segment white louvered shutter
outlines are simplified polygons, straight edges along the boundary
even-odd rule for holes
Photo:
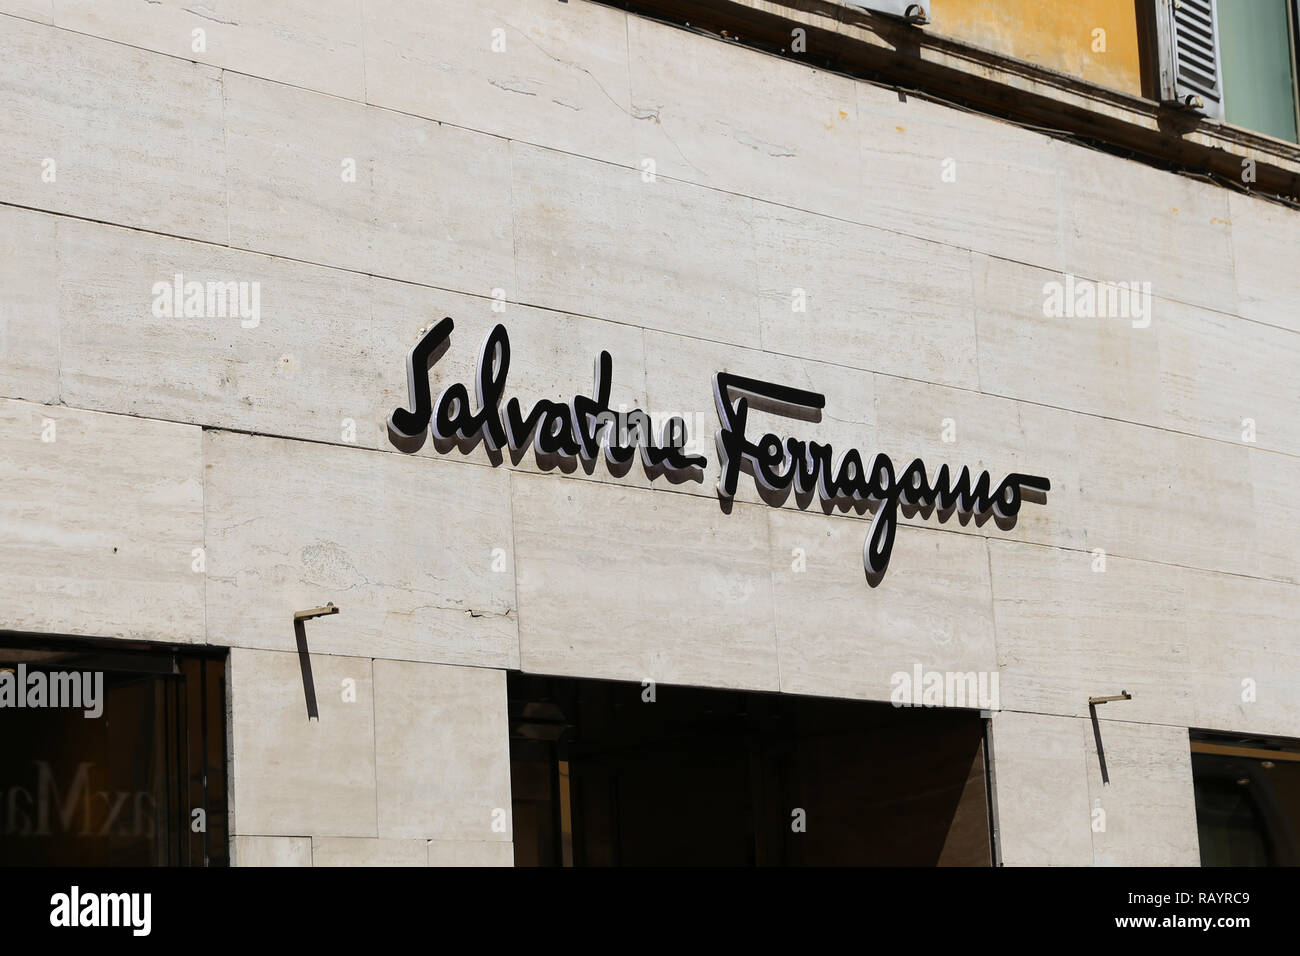
[[[1161,92],[1163,100],[1174,101],[1212,118],[1221,118],[1223,114],[1223,98],[1219,51],[1216,0],[1158,0],[1157,33],[1160,50]]]

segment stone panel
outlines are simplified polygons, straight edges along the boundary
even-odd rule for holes
[[[262,0],[223,0],[203,5],[184,0],[59,0],[54,23],[58,26],[185,59],[356,100],[364,98],[362,48],[360,32],[362,0],[277,0],[272,5]],[[203,30],[201,38],[194,31]]]
[[[208,595],[208,637],[212,643],[296,650],[293,612],[333,602],[341,608],[339,614],[306,623],[306,637],[312,651],[507,667],[517,665],[508,478],[503,472],[479,465],[408,458],[398,454],[209,431],[205,443]]]
[[[633,114],[643,120],[637,127],[640,157],[654,160],[659,174],[804,209],[850,218],[861,207],[860,196],[867,184],[860,170],[856,83],[848,78],[632,15],[627,24]]]
[[[514,863],[512,842],[430,840],[427,846],[427,865],[437,867],[512,867]]]
[[[318,717],[309,717],[305,677],[299,655],[234,648],[230,653],[231,735],[230,788],[235,832],[242,835],[376,836],[375,747],[371,665],[370,659],[311,653],[309,671]]]
[[[1088,772],[1085,765],[1084,720],[1005,711],[994,716],[992,724],[992,756],[1001,863],[1007,866],[1087,866],[1093,863],[1090,823],[1090,797]]]
[[[227,72],[224,77],[227,136],[230,166],[230,235],[232,244],[251,250],[482,295],[500,287],[510,299],[515,284],[512,257],[509,154],[504,140],[410,116]],[[355,161],[355,180],[349,182],[347,161]]]
[[[1116,695],[1126,689],[1134,699],[1098,707],[1099,718],[1189,725],[1195,705],[1189,685],[1192,645],[1215,637],[1201,629],[1199,619],[1188,610],[1194,585],[1214,576],[1172,566],[1107,556],[1104,561],[1085,551],[1069,551],[1001,541],[989,541],[1003,706],[1013,710],[1087,717],[1089,697]]]
[[[964,251],[882,230],[760,203],[754,221],[763,346],[768,351],[972,389],[979,388],[970,254]]]
[[[666,683],[769,690],[779,689],[765,513],[759,506],[738,505],[726,515],[715,502],[695,495],[652,492],[595,482],[516,474],[514,482],[521,667],[525,672]]]
[[[0,164],[0,201],[219,243],[227,241],[226,203],[227,185],[221,78],[219,70],[7,16],[0,24],[0,141],[6,144]]]
[[[1300,218],[1294,209],[1257,198],[1230,192],[1228,200],[1232,223],[1231,229],[1233,273],[1240,305],[1239,314],[1247,318],[1300,332],[1300,311],[1295,306],[1300,300],[1300,270],[1295,269],[1295,249],[1300,246]]]
[[[382,838],[436,838],[440,840],[509,841],[511,800],[505,674],[498,670],[379,660],[374,662],[376,759],[379,833]]]
[[[0,526],[0,629],[194,644],[204,640],[204,576],[194,569],[203,547],[202,438],[198,428],[52,406],[0,400]]]
[[[1065,260],[1060,191],[1062,146],[1042,134],[861,82],[857,85],[862,188],[851,219],[891,230],[1050,269],[1061,269]]]
[[[365,7],[366,84],[369,102],[449,123],[581,155],[593,156],[630,166],[640,159],[631,148],[634,125],[628,91],[627,16],[623,11],[579,0],[559,4],[546,0],[515,0],[449,4],[434,0],[366,0]]]
[[[1062,144],[1058,147],[1067,269],[1077,275],[1106,282],[1130,281],[1151,282],[1154,295],[1231,313],[1237,308],[1228,202],[1229,190],[1097,151]]]
[[[313,838],[312,845],[313,866],[324,867],[411,867],[427,865],[427,849],[424,841],[411,839],[376,839],[345,837]]]
[[[233,865],[257,867],[310,867],[312,863],[312,843],[310,837],[284,837],[236,836],[234,840],[234,856]]]
[[[58,401],[60,386],[60,329],[56,292],[59,280],[56,238],[59,220],[55,216],[0,206],[0,396],[51,404]]]
[[[758,313],[750,199],[658,177],[654,182],[643,181],[642,172],[514,143],[515,250],[521,301],[527,304],[603,318],[631,325],[754,346],[758,344]]]
[[[1186,728],[1108,721],[1095,732],[1085,734],[1091,811],[1104,810],[1104,829],[1092,828],[1093,864],[1103,866],[1196,867],[1200,859],[1189,737]],[[1102,776],[1103,757],[1106,775]]]
[[[773,510],[769,516],[771,528],[771,564],[782,692],[890,701],[896,673],[908,675],[904,688],[913,686],[915,670],[983,675],[988,682],[997,667],[987,559],[984,542],[977,537],[909,527],[898,530],[888,571],[877,588],[868,586],[861,555],[870,520],[832,519]],[[981,708],[977,697],[949,703]]]

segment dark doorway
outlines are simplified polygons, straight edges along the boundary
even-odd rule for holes
[[[225,752],[225,653],[0,635],[0,729],[5,743],[0,752],[0,866],[168,866],[228,864]],[[75,706],[69,706],[70,690],[82,697]]]
[[[1192,769],[1201,859],[1202,866],[1300,866],[1300,741],[1240,736],[1191,730]]]
[[[978,711],[895,707],[888,704],[659,685],[652,692],[639,684],[510,674],[509,682],[516,865],[720,865],[990,865],[992,859],[984,747],[985,723]]]

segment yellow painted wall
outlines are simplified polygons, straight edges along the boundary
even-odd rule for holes
[[[1137,0],[935,0],[926,4],[932,22],[925,30],[964,41],[1112,88],[1140,95],[1142,90],[1137,27]],[[1105,52],[1094,51],[1094,29],[1105,30]]]

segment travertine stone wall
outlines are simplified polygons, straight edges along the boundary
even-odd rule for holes
[[[362,1],[0,0],[0,629],[231,646],[233,851],[239,864],[510,863],[505,669],[887,700],[896,671],[998,671],[1001,698],[993,729],[1000,840],[1005,863],[1196,863],[1187,727],[1300,736],[1300,653],[1291,639],[1300,586],[1300,375],[1300,215],[1226,190],[578,0]],[[723,370],[824,392],[828,406],[817,425],[756,414],[756,426],[910,460],[1049,476],[1047,506],[1027,504],[1014,528],[908,518],[881,587],[863,583],[863,516],[765,505],[745,481],[730,513],[717,505],[711,374]],[[614,355],[613,403],[684,416],[710,465],[702,483],[542,470],[531,457],[494,467],[483,452],[402,455],[388,443],[383,422],[406,399],[405,356],[424,326],[447,314],[458,324],[433,381],[470,381],[482,336],[500,320],[513,339],[509,392],[525,401],[588,391],[598,350]],[[1090,280],[1151,283],[1151,319],[1045,317],[1044,286],[1068,273]],[[258,283],[258,318],[156,316],[152,287],[183,280]],[[321,719],[307,721],[291,613],[328,600],[343,613],[307,625]],[[1124,689],[1135,699],[1098,709],[1109,781],[1103,784],[1086,698]]]

